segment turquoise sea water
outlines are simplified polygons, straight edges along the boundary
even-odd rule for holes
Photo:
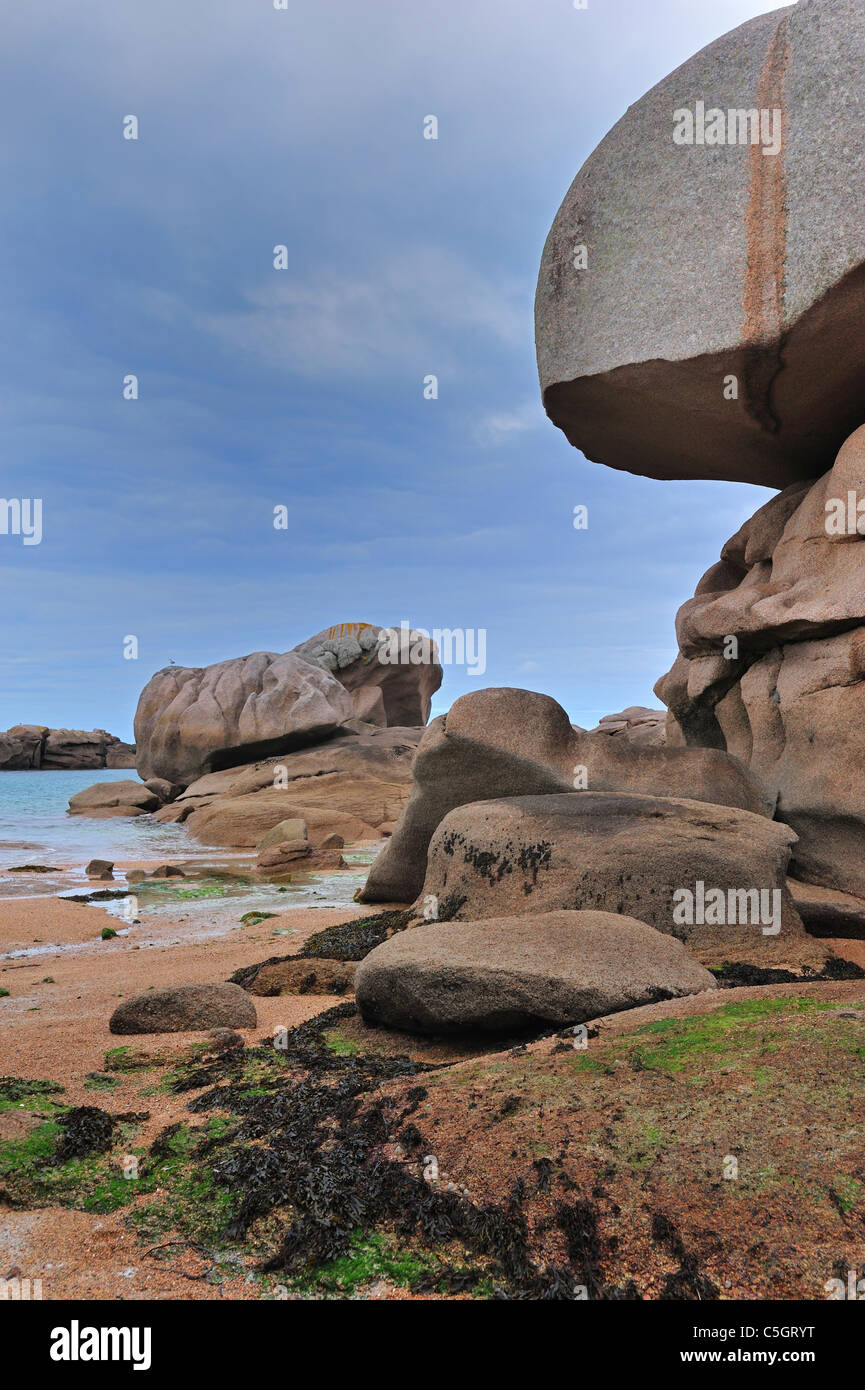
[[[137,779],[132,770],[94,770],[80,771],[0,772],[0,870],[27,862],[75,868],[81,867],[93,857],[121,861],[203,855],[204,851],[181,826],[156,824],[150,817],[95,819],[67,814],[69,797],[95,783]]]
[[[143,923],[166,917],[220,930],[237,923],[241,914],[251,910],[283,912],[292,908],[337,907],[351,903],[375,852],[367,849],[345,857],[356,866],[354,872],[294,875],[290,884],[269,884],[250,874],[255,854],[200,845],[181,825],[156,823],[149,817],[95,819],[67,814],[70,796],[96,782],[136,779],[130,770],[0,772],[0,898],[25,898],[73,894],[101,888],[122,889],[127,885],[120,869],[115,870],[115,882],[107,884],[89,882],[83,868],[94,857],[120,864],[138,861],[165,861],[181,866],[188,877],[135,886],[128,896],[98,904],[114,916]],[[34,864],[51,868],[50,874],[10,873],[10,868]]]

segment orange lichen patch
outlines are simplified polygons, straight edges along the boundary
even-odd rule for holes
[[[784,312],[783,308],[787,237],[786,187],[784,165],[787,113],[784,90],[790,55],[788,22],[785,16],[774,31],[756,93],[755,106],[761,114],[781,111],[781,147],[777,154],[770,154],[762,141],[751,145],[749,202],[746,216],[747,260],[744,283],[744,321],[743,338],[745,345],[744,402],[749,414],[774,433],[779,427],[771,405],[772,384],[783,366],[781,339]]]
[[[332,626],[326,630],[326,640],[333,640],[349,636],[358,637],[363,631],[374,631],[373,625],[365,622],[349,622]]]

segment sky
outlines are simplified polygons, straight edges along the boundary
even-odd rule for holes
[[[195,667],[260,650],[283,652],[331,624],[353,621],[486,631],[486,671],[448,666],[433,714],[474,688],[506,684],[552,694],[582,726],[631,704],[658,705],[651,688],[675,657],[674,616],[727,538],[772,494],[747,485],[649,480],[587,462],[548,421],[541,406],[533,346],[533,299],[543,241],[575,173],[625,108],[708,41],[773,6],[770,0],[592,0],[580,11],[568,0],[289,0],[281,10],[264,0],[4,0],[0,29],[0,148],[5,207],[0,232],[0,436],[3,497],[42,498],[42,543],[0,534],[0,728],[23,722],[130,733],[139,690],[168,661]],[[589,529],[574,531],[576,505],[589,507]],[[422,138],[427,115],[438,118],[438,140]],[[424,378],[438,377],[438,399],[424,399]],[[124,118],[137,117],[138,140],[124,139]],[[127,376],[138,377],[138,399],[123,399]],[[286,246],[286,269],[274,268],[274,246]],[[286,528],[273,527],[276,507],[286,507]]]

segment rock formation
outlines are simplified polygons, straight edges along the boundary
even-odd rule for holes
[[[628,791],[675,796],[735,807],[755,813],[770,813],[754,780],[737,760],[718,750],[640,746],[602,732],[587,733],[572,726],[565,711],[550,697],[522,690],[488,689],[459,698],[448,713],[433,721],[423,735],[413,767],[413,787],[406,810],[372,869],[360,899],[365,902],[413,901],[423,884],[430,840],[444,816],[460,805],[495,797],[591,791]]]
[[[417,905],[418,912],[466,921],[563,909],[620,912],[685,942],[706,963],[720,965],[732,957],[770,963],[822,963],[826,952],[809,944],[785,882],[794,834],[788,827],[747,811],[680,798],[595,792],[487,800],[460,807],[441,821],[430,846],[426,874]]]
[[[316,848],[306,839],[286,841],[260,850],[255,868],[273,878],[296,870],[311,871],[345,868],[347,864],[339,851]]]
[[[749,21],[700,52],[631,107],[577,174],[549,234],[538,280],[536,338],[543,397],[549,416],[590,459],[655,478],[728,478],[782,489],[729,541],[677,618],[679,657],[655,690],[668,707],[667,745],[726,750],[748,767],[775,816],[796,831],[792,874],[828,888],[865,896],[865,822],[860,793],[865,752],[858,713],[865,674],[865,565],[860,563],[859,500],[865,486],[865,372],[865,148],[850,129],[865,79],[865,9],[860,0],[804,0]]]
[[[410,794],[412,765],[422,730],[362,727],[360,732],[345,730],[324,744],[247,766],[210,774],[191,784],[172,804],[156,812],[157,821],[183,821],[193,836],[208,844],[265,849],[264,840],[273,829],[288,819],[305,820],[310,840],[319,848],[329,836],[340,835],[344,841],[377,838],[379,826],[399,818]]]
[[[310,840],[309,850],[316,856],[308,867],[338,867],[340,854],[319,854],[342,848],[346,841],[374,840],[399,817],[410,795],[412,762],[422,730],[360,726],[357,732],[347,729],[321,745],[246,765],[207,774],[183,790],[159,779],[96,784],[70,798],[69,813],[99,818],[152,814],[159,823],[184,823],[194,837],[209,845],[261,850],[259,868],[266,869],[279,863],[285,855],[267,858],[272,848],[287,839]]]
[[[843,440],[862,420],[865,341],[865,148],[852,121],[865,87],[865,8],[859,0],[799,0],[799,4],[752,19],[701,51],[631,106],[577,174],[554,222],[543,255],[536,298],[536,338],[543,399],[550,418],[592,460],[655,478],[729,479],[780,487],[823,474]]]
[[[429,716],[431,694],[441,685],[442,673],[434,647],[429,641],[412,644],[400,662],[380,661],[379,634],[384,630],[365,623],[332,628],[284,655],[262,652],[203,668],[168,667],[155,674],[140,696],[135,721],[139,776],[145,779],[155,776],[186,785],[208,773],[234,767],[317,744],[358,720],[377,727],[422,726]]]
[[[759,510],[723,548],[720,562],[709,570],[677,616],[679,655],[671,671],[657,683],[656,692],[669,707],[668,742],[724,748],[747,764],[774,803],[776,816],[793,827],[799,837],[792,866],[796,875],[828,887],[865,896],[865,808],[861,791],[865,774],[865,746],[861,718],[865,681],[865,541],[857,529],[857,500],[865,501],[865,426],[844,443],[833,468],[817,482],[791,485]]]
[[[429,720],[432,696],[441,686],[443,674],[434,645],[429,639],[411,631],[405,634],[409,660],[392,663],[378,660],[379,639],[387,630],[361,622],[329,628],[293,649],[302,658],[331,672],[350,692],[356,718],[380,726],[424,726]]]
[[[666,742],[666,711],[651,709],[640,706],[632,706],[617,714],[604,716],[592,733],[603,733],[641,747],[660,746]]]
[[[135,747],[100,729],[87,732],[78,730],[54,729],[38,725],[17,725],[0,734],[0,770],[65,770],[111,768],[135,768]]]
[[[289,994],[326,994],[339,996],[352,989],[356,967],[353,963],[336,960],[314,960],[303,957],[294,957],[264,962],[254,973],[254,977],[243,987],[253,995],[267,997]]]
[[[125,1035],[166,1032],[204,1031],[216,1028],[255,1028],[257,1024],[256,1009],[248,994],[233,983],[218,984],[188,984],[154,989],[125,1000],[113,1011],[108,1027],[113,1034]]]
[[[291,653],[281,655],[263,652],[201,668],[168,667],[155,674],[141,694],[135,717],[138,774],[143,778],[157,776],[185,785],[205,773],[290,750],[325,739],[354,716],[354,708],[346,689],[326,671]]]
[[[143,815],[158,809],[160,805],[159,797],[143,784],[130,779],[120,781],[96,784],[72,796],[69,803],[69,814],[98,818],[106,818]]]
[[[111,861],[97,859],[90,860],[85,868],[85,873],[88,878],[100,881],[108,881],[114,879],[113,869],[115,864]]]

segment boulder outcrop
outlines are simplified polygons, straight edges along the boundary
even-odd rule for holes
[[[423,726],[429,717],[431,696],[441,683],[442,671],[433,642],[421,638],[396,652],[406,658],[392,661],[391,643],[380,646],[379,637],[390,631],[367,624],[345,624],[325,631],[284,655],[261,652],[198,669],[169,666],[154,675],[140,696],[135,720],[139,775],[145,780],[158,776],[186,786],[204,776],[321,743],[345,728]]]
[[[518,914],[535,914],[562,909],[610,911],[630,916],[687,943],[706,965],[750,958],[764,962],[823,963],[825,950],[807,939],[785,882],[794,834],[788,827],[748,811],[680,798],[617,793],[587,792],[491,800],[460,807],[442,820],[430,845],[427,871],[416,909],[428,917],[469,921]]]
[[[114,1010],[109,1023],[110,1033],[124,1035],[165,1032],[204,1031],[215,1028],[240,1029],[256,1028],[257,1022],[256,1009],[248,994],[235,983],[218,984],[190,984],[153,989],[125,1000]]]
[[[316,846],[333,834],[345,841],[377,839],[379,826],[398,817],[409,798],[412,765],[422,729],[379,729],[361,725],[361,732],[344,731],[322,745],[243,767],[210,774],[196,781],[172,804],[157,812],[156,820],[183,821],[194,836],[208,844],[267,849],[262,842],[286,820],[306,821],[308,837]]]
[[[482,799],[570,792],[577,797],[591,791],[625,791],[685,797],[759,813],[765,809],[758,786],[739,762],[718,750],[640,746],[602,732],[588,733],[572,726],[564,709],[552,698],[531,692],[504,688],[483,690],[458,698],[447,715],[433,721],[423,735],[413,766],[413,785],[410,799],[387,844],[375,861],[360,898],[363,902],[411,902],[424,882],[429,844],[437,826],[453,808]]]
[[[187,784],[208,772],[245,763],[326,739],[355,715],[347,690],[326,671],[291,652],[283,655],[261,652],[203,668],[168,667],[155,674],[140,695],[135,720],[138,774],[144,779],[160,776],[171,782]]]
[[[865,514],[865,427],[845,442],[832,469],[815,483],[790,486],[761,508],[726,545],[676,619],[679,655],[671,671],[658,682],[655,691],[669,708],[668,743],[723,748],[747,765],[774,804],[777,816],[797,832],[793,863],[796,877],[865,897],[865,744],[860,717],[865,690],[865,538],[857,529],[859,500]]]
[[[158,809],[161,804],[157,795],[142,783],[130,779],[112,782],[98,783],[72,796],[69,802],[69,813],[73,815],[83,815],[95,818],[105,818],[143,815]]]

